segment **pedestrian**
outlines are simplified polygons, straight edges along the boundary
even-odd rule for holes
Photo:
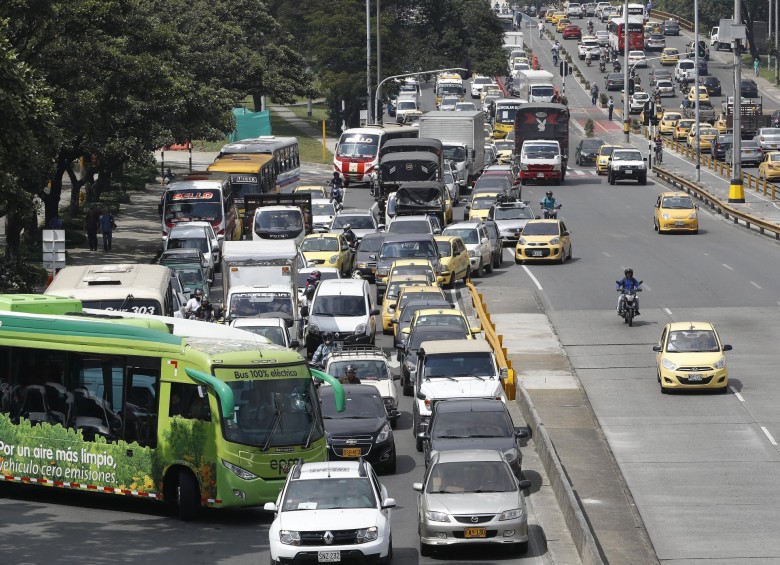
[[[85,217],[85,221],[84,225],[89,245],[91,251],[97,251],[98,241],[97,236],[99,224],[99,211],[93,206],[87,210]]]
[[[759,76],[760,64],[759,58],[757,56],[754,60],[753,66],[755,75],[757,77]]]
[[[611,121],[613,118],[614,103],[613,98],[611,95],[608,100],[608,119]]]
[[[110,251],[112,248],[112,232],[116,225],[112,215],[107,208],[99,218],[99,225],[103,238],[103,243],[104,251]]]
[[[592,103],[594,105],[596,105],[597,99],[598,99],[599,91],[597,84],[593,84],[590,91]]]

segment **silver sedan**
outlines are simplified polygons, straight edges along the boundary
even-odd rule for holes
[[[467,544],[512,546],[519,553],[526,553],[528,546],[527,512],[522,490],[530,487],[531,482],[527,480],[518,481],[500,451],[491,450],[433,452],[425,483],[414,483],[413,488],[420,493],[418,497],[418,528],[420,536],[420,556],[429,556],[436,547]]]

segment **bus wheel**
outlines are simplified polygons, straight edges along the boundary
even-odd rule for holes
[[[200,488],[197,480],[190,470],[186,469],[181,469],[178,476],[177,495],[176,499],[179,518],[184,521],[190,521],[198,517],[201,509],[200,498]]]

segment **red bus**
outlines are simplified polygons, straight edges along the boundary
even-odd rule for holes
[[[609,38],[609,44],[612,49],[622,52],[625,48],[625,39],[626,35],[624,18],[612,18],[608,24]],[[629,50],[644,50],[644,28],[641,17],[628,17],[628,42]]]

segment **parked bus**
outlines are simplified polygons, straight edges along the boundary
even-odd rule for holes
[[[300,152],[297,137],[262,136],[257,138],[249,138],[225,145],[220,152],[218,159],[227,154],[267,154],[273,157],[275,181],[279,191],[290,192],[300,184]]]
[[[174,316],[174,305],[171,286],[171,270],[167,266],[148,264],[109,264],[101,265],[69,266],[60,270],[45,291],[46,295],[71,298],[80,301],[84,307],[105,310],[127,311],[144,314],[170,316]]]
[[[514,99],[498,99],[493,102],[495,108],[493,122],[494,137],[497,139],[503,139],[506,135],[514,130],[515,116],[523,101],[516,98]]]
[[[228,173],[216,171],[190,172],[169,184],[162,198],[160,209],[162,217],[162,237],[164,242],[169,231],[176,223],[190,221],[206,221],[210,222],[219,240],[240,240],[242,235],[238,214],[234,199],[232,184]]]
[[[415,127],[391,126],[381,126],[377,125],[360,128],[351,128],[342,133],[334,155],[334,171],[338,172],[343,176],[345,185],[349,185],[350,182],[361,183],[369,183],[378,166],[378,156],[379,150],[385,142],[391,139],[408,138],[419,138],[419,129]]]
[[[252,194],[259,194],[280,191],[275,170],[275,161],[272,154],[224,154],[219,157],[208,167],[208,171],[222,171],[230,174],[235,204],[243,227],[245,214],[245,196]]]
[[[648,20],[646,9],[644,5],[639,3],[628,3],[628,14],[630,19],[641,19],[643,26]]]
[[[626,35],[624,18],[612,18],[608,24],[609,40],[609,44],[612,49],[623,52],[624,48]],[[628,22],[628,42],[629,50],[644,50],[644,26],[641,18],[629,17]]]
[[[249,340],[221,339],[215,325],[212,339],[176,336],[163,321],[150,317],[140,319],[103,318],[75,311],[72,300],[47,297],[48,302],[24,295],[0,295],[0,481],[142,497],[168,502],[184,520],[195,517],[202,507],[258,506],[276,499],[290,467],[299,459],[324,462],[327,456],[324,429],[316,389],[307,363],[298,352]],[[336,386],[338,411],[344,408],[343,389],[337,380],[317,371],[314,375]]]

